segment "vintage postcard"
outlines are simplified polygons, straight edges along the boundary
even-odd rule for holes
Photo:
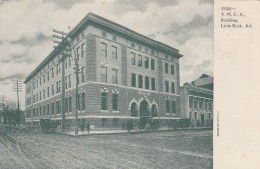
[[[143,169],[147,168],[160,169],[194,169],[259,168],[259,118],[257,107],[260,98],[256,93],[260,90],[257,81],[259,46],[259,1],[227,0],[84,0],[0,0],[0,146],[0,168],[25,169],[52,168]]]

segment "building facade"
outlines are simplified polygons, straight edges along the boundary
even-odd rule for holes
[[[76,92],[75,58],[79,60],[79,81],[78,90],[79,106],[78,119],[83,122],[87,121],[94,127],[119,127],[128,120],[132,120],[136,126],[144,127],[145,123],[152,119],[160,119],[163,125],[168,120],[180,118],[180,93],[179,60],[182,56],[178,50],[144,36],[129,29],[99,16],[89,13],[68,35],[72,40],[73,51],[62,61],[62,45],[51,52],[33,72],[25,79],[26,91],[26,123],[31,124],[38,124],[41,118],[49,118],[52,120],[61,120],[62,114],[62,87],[65,88],[65,114],[67,126],[72,125],[75,121],[76,99]],[[65,82],[63,87],[62,85],[62,74],[63,62],[65,74],[64,76]]]
[[[181,117],[184,119],[189,119],[190,121],[190,126],[193,127],[212,127],[213,121],[213,77],[203,74],[201,77],[195,80],[190,83],[185,83],[184,85],[180,87],[181,105]]]

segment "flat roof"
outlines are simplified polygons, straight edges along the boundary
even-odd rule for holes
[[[126,27],[121,25],[102,17],[90,12],[75,26],[75,28],[70,31],[67,36],[73,38],[80,32],[81,28],[87,25],[88,24],[94,23],[113,30],[124,35],[133,39],[136,40],[140,41],[160,50],[166,53],[174,54],[173,55],[178,58],[180,58],[184,55],[179,54],[179,50],[160,42],[143,35],[132,30]],[[26,78],[24,82],[25,83],[31,79],[48,61],[50,59],[56,55],[61,51],[63,45],[64,44],[60,43],[57,48],[56,48],[38,65]]]

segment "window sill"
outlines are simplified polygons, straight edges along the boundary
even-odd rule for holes
[[[108,110],[101,110],[101,113],[108,113]]]
[[[170,113],[166,113],[166,115],[170,115]]]
[[[112,111],[112,113],[119,113],[119,111]]]

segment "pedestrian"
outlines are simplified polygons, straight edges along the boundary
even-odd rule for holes
[[[88,121],[87,126],[87,131],[89,134],[90,129],[90,125]]]

